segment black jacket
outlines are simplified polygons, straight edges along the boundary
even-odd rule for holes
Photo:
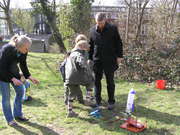
[[[27,55],[28,54],[23,54],[18,52],[15,46],[8,44],[7,44],[3,46],[0,51],[0,80],[6,82],[13,82],[10,80],[14,77],[18,79],[20,79],[19,69],[17,65],[18,65],[19,62],[19,66],[25,77],[26,78],[28,78],[30,75],[27,65],[26,61]]]
[[[123,46],[122,41],[118,32],[118,30],[116,26],[108,23],[106,23],[104,29],[101,31],[95,26],[91,28],[90,33],[90,44],[89,59],[93,60],[96,66],[96,63],[101,63],[104,69],[111,70],[111,69],[116,70],[118,66],[117,65],[117,57],[123,58]]]

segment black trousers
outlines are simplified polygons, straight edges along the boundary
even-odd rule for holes
[[[101,82],[103,75],[104,72],[106,80],[107,85],[108,101],[109,104],[114,104],[115,102],[114,93],[115,95],[115,90],[114,75],[114,71],[110,70],[105,70],[102,66],[102,65],[97,64],[93,65],[96,67],[94,67],[95,79],[95,92],[96,104],[100,104],[102,99],[101,96],[101,91],[102,89]]]

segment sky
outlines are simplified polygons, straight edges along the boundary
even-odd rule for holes
[[[32,0],[11,0],[11,5],[10,3],[11,8],[31,8],[30,1]],[[94,0],[96,1],[92,4],[95,5],[104,5],[113,6],[117,5],[117,0]],[[67,2],[70,0],[59,0],[62,1]],[[0,0],[1,1],[3,0]]]

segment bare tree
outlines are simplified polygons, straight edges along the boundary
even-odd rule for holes
[[[172,41],[177,39],[179,34],[179,25],[180,27],[178,20],[178,12],[177,8],[178,0],[160,0],[158,1],[154,1],[157,2],[153,5],[155,5],[153,9],[151,25],[148,27],[150,27],[149,30],[152,38],[152,34],[154,38],[153,42],[157,44],[158,41],[160,43],[158,44],[167,45],[172,42]]]
[[[0,2],[0,8],[4,11],[5,17],[1,17],[0,19],[2,19],[6,20],[9,30],[10,34],[13,35],[14,34],[12,24],[10,13],[10,0],[2,0],[2,2]]]
[[[138,23],[136,33],[135,41],[139,41],[139,38],[141,30],[142,22],[145,9],[150,0],[145,0],[143,3],[143,0],[139,0],[137,1],[138,15]]]
[[[133,0],[129,0],[129,2],[126,0],[124,0],[126,4],[128,7],[127,17],[126,24],[125,38],[125,40],[128,44],[129,35],[128,37],[129,31],[129,25],[131,13],[132,1]]]
[[[172,5],[172,7],[170,15],[169,21],[168,24],[169,22],[168,26],[170,27],[168,27],[170,30],[173,25],[173,22],[176,11],[178,2],[178,0],[173,0]]]
[[[139,44],[140,42],[140,35],[143,22],[143,18],[145,13],[146,8],[150,0],[125,0],[121,1],[123,0],[118,0],[118,3],[121,4],[125,4],[127,8],[126,13],[127,15],[126,16],[125,39],[126,43],[131,43],[130,38],[135,39],[132,41],[136,41],[136,44]],[[131,31],[131,35],[130,37],[130,33]]]

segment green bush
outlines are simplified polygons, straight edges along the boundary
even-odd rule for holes
[[[171,88],[174,84],[177,85],[180,81],[180,57],[179,55],[180,51],[180,47],[177,46],[179,45],[172,45],[174,46],[163,48],[159,48],[159,49],[152,47],[147,49],[141,48],[130,47],[126,50],[126,54],[124,60],[124,62],[120,67],[118,71],[118,75],[127,80],[135,80],[147,82],[150,82],[161,79],[167,80],[171,85]]]

